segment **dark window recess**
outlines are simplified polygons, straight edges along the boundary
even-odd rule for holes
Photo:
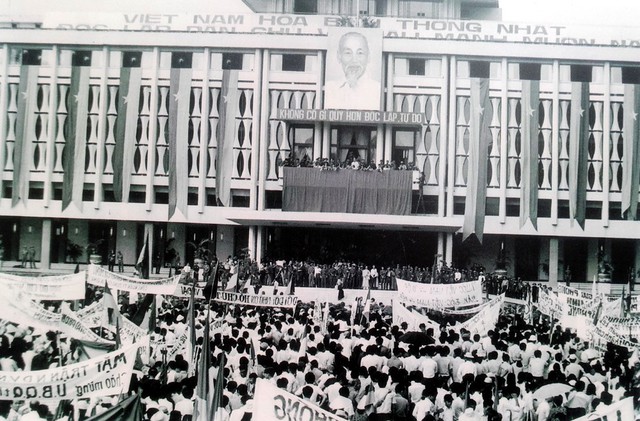
[[[92,52],[90,51],[83,51],[79,50],[81,51],[74,51],[72,55],[72,66],[80,66],[82,67],[91,66],[91,62]]]
[[[62,200],[63,192],[62,188],[54,188],[53,193],[53,200],[57,200],[58,201]]]
[[[243,53],[222,53],[222,70],[241,70],[243,67]]]
[[[3,197],[7,198],[11,198],[12,196],[12,187],[9,183],[5,184],[5,185]]]
[[[299,54],[283,54],[282,59],[282,71],[298,71],[302,72],[305,71],[305,62],[306,56]]]
[[[197,193],[193,193],[189,192],[187,198],[187,204],[192,206],[196,206],[198,203],[198,195]]]
[[[103,189],[103,201],[106,202],[116,202],[114,193],[112,189]]]
[[[123,51],[122,67],[129,68],[136,68],[140,67],[141,63],[142,56],[142,52],[139,51],[135,52],[125,51],[124,53]]]
[[[282,207],[282,192],[280,191],[267,191],[266,194],[266,208],[269,209],[281,209]]]
[[[622,83],[629,84],[640,84],[640,67],[622,67]]]
[[[538,204],[538,217],[541,218],[549,218],[551,215],[551,200],[547,199],[539,199]]]
[[[28,49],[22,51],[22,65],[40,65],[42,56],[42,50],[38,49]]]
[[[211,193],[207,194],[206,202],[206,206],[217,206],[217,198],[215,194],[214,193]]]
[[[470,61],[469,64],[470,77],[475,78],[490,78],[490,62],[484,61]]]
[[[571,65],[571,82],[591,82],[592,78],[592,65]]]
[[[132,203],[145,203],[146,196],[144,191],[131,191],[129,195],[129,202]]]
[[[537,63],[519,63],[520,80],[534,80],[539,81],[541,76],[541,64]]]
[[[155,194],[155,203],[160,204],[168,204],[168,202],[169,196],[167,192],[161,192],[157,191]]]
[[[188,52],[173,52],[171,58],[171,68],[192,68],[192,53]]]
[[[414,59],[408,59],[408,69],[409,75],[422,75],[422,76],[426,74],[426,68],[425,63],[426,63],[424,59],[418,59],[412,58]]]
[[[232,206],[235,207],[248,208],[249,206],[249,196],[232,196]]]
[[[40,200],[44,198],[44,190],[41,188],[30,188],[29,191],[29,199],[33,199]]]
[[[317,0],[294,0],[294,13],[313,14],[317,13]]]
[[[588,219],[601,219],[602,217],[602,210],[598,203],[594,202],[587,202],[585,214],[585,218]]]
[[[83,202],[93,201],[94,199],[94,190],[92,190],[85,188],[83,191],[82,198]]]

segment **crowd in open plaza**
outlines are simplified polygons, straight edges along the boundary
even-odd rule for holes
[[[251,261],[231,259],[220,264],[186,266],[175,276],[163,280],[134,278],[93,266],[77,274],[51,277],[0,276],[8,291],[0,312],[0,420],[74,419],[217,420],[260,420],[266,410],[281,419],[300,420],[573,420],[592,413],[632,420],[640,392],[640,359],[634,318],[626,317],[624,300],[590,295],[567,286],[555,292],[544,286],[527,287],[518,305],[491,291],[477,278],[439,276],[457,269],[441,268],[432,282],[407,281],[398,277],[393,301],[384,303],[371,297],[371,288],[360,289],[357,300],[345,301],[340,279],[328,302],[297,300],[291,278],[279,288],[272,288],[278,276],[261,285],[237,271]],[[630,335],[618,334],[620,326],[626,326]]]

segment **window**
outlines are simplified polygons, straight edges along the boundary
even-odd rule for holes
[[[282,71],[296,71],[305,72],[305,64],[306,56],[301,54],[282,54]]]
[[[355,159],[359,159],[362,163],[367,162],[375,161],[377,131],[374,127],[344,126],[338,126],[331,129],[331,158],[341,162],[345,162],[349,163]]]
[[[425,60],[423,59],[412,58],[408,59],[408,69],[409,75],[418,75],[423,76],[426,74],[425,71]]]
[[[317,13],[317,0],[294,0],[294,13],[309,14],[313,14]]]
[[[621,76],[622,83],[633,84],[640,84],[640,67],[623,67],[622,70],[622,78]]]
[[[418,132],[414,130],[402,129],[396,129],[393,134],[394,140],[392,154],[392,159],[398,167],[403,163],[408,166],[408,168],[412,167],[415,161],[414,147],[416,138]]]
[[[297,162],[307,161],[312,162],[313,160],[314,126],[310,125],[291,125],[289,128],[289,139],[291,143],[293,155],[290,157],[294,160],[300,160]],[[295,162],[291,163],[295,165]]]
[[[243,67],[243,53],[222,53],[222,70],[241,70]]]
[[[192,64],[192,53],[188,52],[175,52],[171,54],[171,68],[191,68]]]
[[[42,58],[42,50],[36,49],[27,49],[22,51],[22,65],[40,65]]]
[[[469,61],[469,73],[471,78],[490,78],[490,62],[476,61]]]
[[[537,63],[520,63],[519,68],[520,75],[520,79],[525,80],[540,80],[541,72],[541,65]]]
[[[122,67],[137,68],[141,66],[142,52],[123,52],[123,53]]]
[[[592,76],[592,66],[588,65],[571,65],[571,69],[570,74],[572,82],[591,82]]]

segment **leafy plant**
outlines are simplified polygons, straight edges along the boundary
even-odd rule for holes
[[[605,252],[602,246],[598,251],[597,257],[598,257],[598,274],[611,275],[614,268],[611,262]]]
[[[210,262],[213,256],[213,252],[211,251],[210,246],[211,240],[205,239],[198,243],[192,242],[187,242],[187,246],[194,248],[194,258],[203,260],[206,262]]]
[[[74,263],[77,263],[77,260],[82,256],[83,252],[83,247],[78,244],[71,241],[70,240],[67,244],[66,249],[66,253],[67,257],[71,259]]]
[[[97,241],[87,244],[85,248],[86,250],[87,256],[93,255],[98,253],[99,246],[106,240],[103,239],[98,239]]]

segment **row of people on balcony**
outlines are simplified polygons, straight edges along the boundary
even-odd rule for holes
[[[420,170],[411,162],[406,163],[403,159],[397,164],[395,160],[387,161],[380,160],[377,164],[373,159],[368,162],[362,158],[349,153],[343,162],[334,157],[330,158],[318,158],[314,161],[306,154],[300,159],[292,153],[282,161],[282,166],[289,167],[296,167],[317,168],[323,170],[334,170],[347,169],[369,171],[404,170],[410,170],[415,171]]]

